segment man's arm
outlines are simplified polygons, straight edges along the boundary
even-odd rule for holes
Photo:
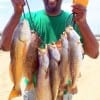
[[[78,25],[79,28],[83,39],[83,43],[85,54],[86,54],[91,57],[94,58],[96,58],[99,54],[99,45],[90,28],[87,23],[86,18],[86,8],[78,4],[74,5],[73,6],[73,10],[72,10],[74,14],[75,12],[74,20]]]
[[[99,45],[96,39],[90,29],[87,23],[85,22],[81,24],[80,22],[78,25],[83,38],[83,43],[85,54],[86,54],[91,57],[94,58],[96,58],[99,54]]]
[[[6,26],[3,32],[1,42],[1,48],[0,46],[1,49],[6,51],[10,50],[10,47],[12,38],[13,32],[18,23],[20,19],[20,17],[22,13],[24,4],[24,0],[12,0],[12,2],[14,9],[14,13],[11,18],[7,25]]]
[[[21,16],[15,14],[13,15],[12,16],[9,22],[5,28],[3,32],[1,43],[1,49],[6,50],[4,51],[8,51],[10,48],[12,38],[13,32],[15,28],[19,21],[20,17]]]

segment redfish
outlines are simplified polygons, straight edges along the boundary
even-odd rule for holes
[[[40,44],[40,39],[35,31],[34,33],[32,33],[30,41],[28,46],[27,47],[26,51],[24,64],[23,69],[23,75],[28,81],[28,83],[25,89],[26,90],[30,90],[34,87],[33,80],[33,75],[36,74],[37,75],[39,65],[38,58],[38,48]]]
[[[22,76],[23,70],[23,66],[25,59],[26,51],[26,47],[28,46],[31,39],[31,34],[28,22],[25,20],[23,21],[18,23],[18,24],[14,31],[11,45],[10,54],[10,60],[11,58],[10,65],[10,76],[13,83],[13,87],[11,91],[9,96],[9,100],[10,100],[15,97],[21,95],[20,83]]]

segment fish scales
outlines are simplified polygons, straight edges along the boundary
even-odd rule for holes
[[[52,97],[50,84],[49,71],[49,58],[47,48],[43,49],[39,49],[38,51],[39,61],[39,67],[37,79],[36,92],[36,100],[52,100]]]
[[[66,32],[68,36],[69,45],[70,49],[70,67],[71,71],[72,83],[71,87],[69,89],[70,92],[74,94],[75,92],[76,94],[78,90],[77,89],[77,82],[80,70],[79,70],[81,63],[82,59],[83,51],[82,43],[80,41],[80,37],[73,28],[73,27],[70,26],[66,28]]]
[[[59,67],[60,69],[60,78],[61,76],[60,84],[59,97],[62,98],[60,96],[64,97],[63,96],[63,95],[65,88],[63,87],[66,87],[68,79],[69,80],[71,80],[70,66],[68,65],[70,64],[69,59],[69,52],[70,54],[69,48],[67,36],[66,32],[63,32],[62,36],[61,34],[61,45],[62,43],[61,50],[61,59]]]
[[[52,100],[57,100],[58,93],[59,89],[60,82],[60,78],[59,65],[58,64],[60,60],[60,54],[55,44],[51,44],[47,47],[49,48],[50,62],[50,81],[51,85],[52,95],[52,97],[53,95]]]
[[[36,32],[34,32],[33,34],[32,32],[31,39],[31,40],[28,46],[27,45],[27,50],[24,64],[23,71],[23,76],[27,78],[28,82],[28,84],[25,89],[26,90],[31,90],[33,86],[33,82],[32,78],[33,80],[33,75],[36,74],[37,74],[39,64],[38,59],[38,49],[40,42],[40,41],[39,37],[38,37]]]
[[[24,70],[25,61],[28,49],[31,42],[31,34],[28,22],[26,20],[22,20],[24,21],[19,22],[17,26],[14,31],[11,45],[10,53],[10,57],[11,61],[10,62],[10,69],[9,67],[10,71],[10,76],[13,83],[13,87],[9,95],[9,100],[10,100],[15,97],[21,95],[21,93],[20,82],[23,75],[24,73],[25,75],[25,68]],[[28,72],[27,70],[26,73]]]

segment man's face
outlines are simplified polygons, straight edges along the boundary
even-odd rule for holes
[[[59,9],[61,5],[62,0],[43,0],[44,2],[45,8],[50,11],[50,10],[54,11]]]

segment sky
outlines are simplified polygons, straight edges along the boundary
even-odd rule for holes
[[[90,27],[94,34],[100,34],[100,27],[99,29],[100,25],[100,12],[99,14],[100,10],[99,12],[100,8],[100,0],[89,0],[89,3],[87,9],[87,21]],[[4,29],[6,25],[11,17],[13,13],[13,7],[11,1],[12,0],[0,0],[0,31],[1,33]],[[28,0],[28,1],[31,11],[34,11],[39,10],[44,8],[42,0]],[[62,9],[66,11],[66,10],[71,12],[71,10],[72,0],[63,0]],[[26,5],[24,8],[26,13],[28,10]]]

